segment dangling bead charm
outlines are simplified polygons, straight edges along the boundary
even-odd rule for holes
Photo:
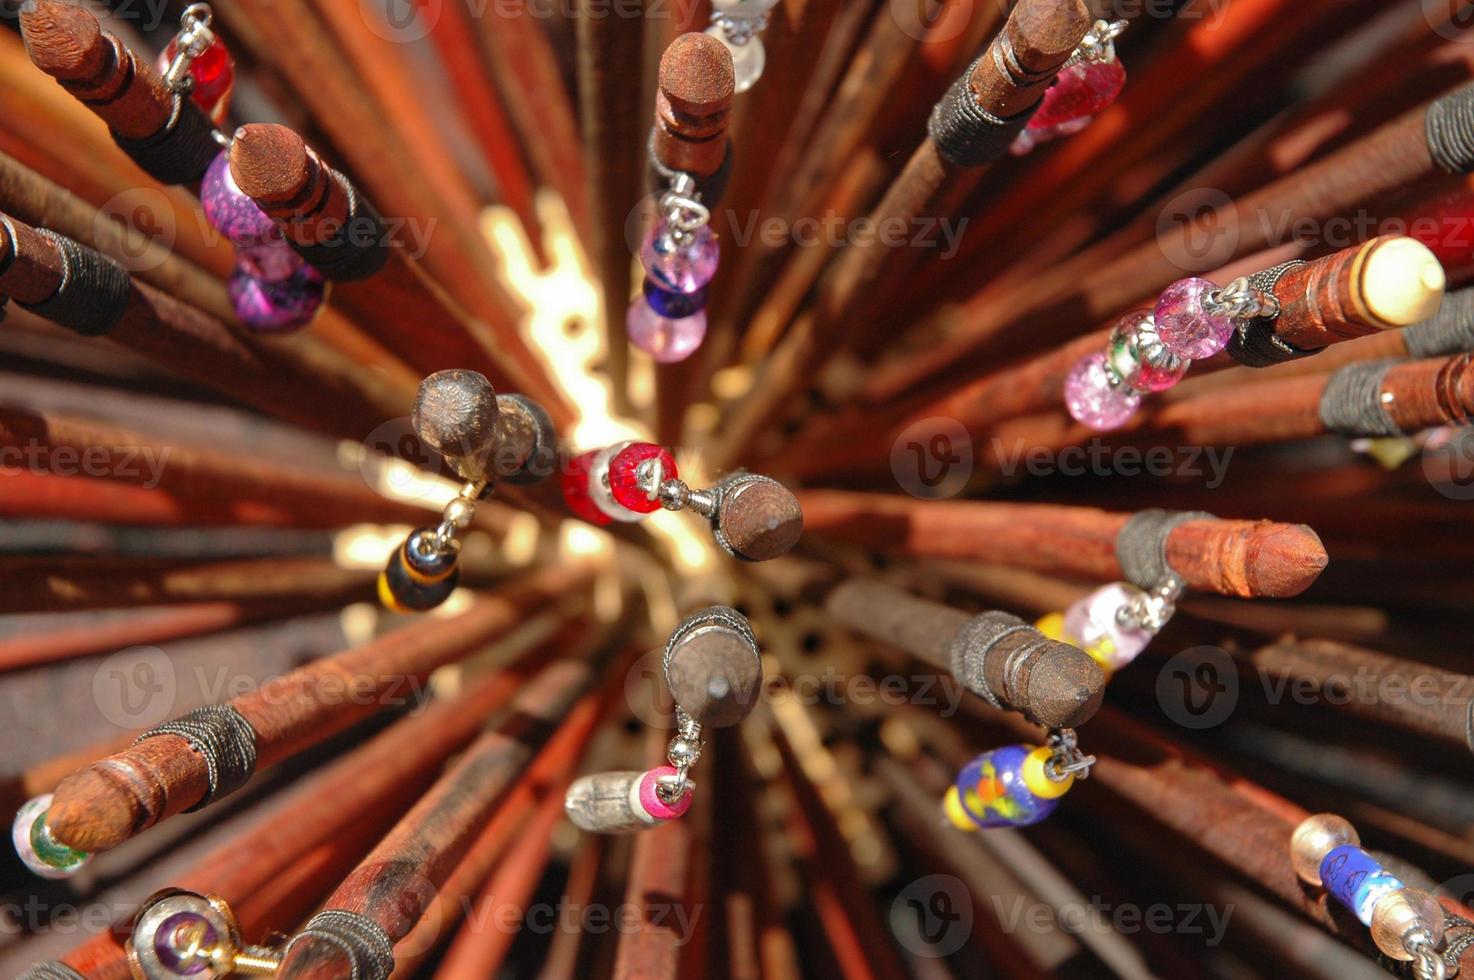
[[[713,278],[719,264],[720,248],[717,237],[705,223],[688,231],[685,236],[679,235],[665,217],[656,223],[647,236],[641,249],[641,259],[648,279],[661,289],[682,293],[693,293],[706,288]]]
[[[981,754],[962,769],[943,800],[943,810],[952,825],[963,830],[1026,826],[1037,823],[1052,813],[1077,776],[1084,778],[1095,759],[1079,753],[1072,730],[1064,729],[1051,733],[1049,745],[1044,747],[1022,744],[1007,746]]]
[[[1133,390],[1145,393],[1159,392],[1175,385],[1185,375],[1189,363],[1169,350],[1158,335],[1153,314],[1143,311],[1124,316],[1113,329],[1107,351],[1107,364],[1111,371]]]
[[[1046,91],[1025,129],[1016,138],[1010,150],[1015,155],[1025,155],[1037,145],[1082,131],[1099,114],[1115,102],[1124,87],[1127,72],[1116,56],[1113,41],[1129,26],[1125,20],[1111,22],[1100,20],[1095,23],[1072,55],[1058,73],[1055,81]]]
[[[238,265],[228,281],[228,290],[238,316],[243,324],[261,332],[286,332],[302,328],[311,322],[321,306],[326,294],[326,281],[316,269],[303,262],[284,279],[268,280],[250,274],[244,265]]]
[[[1182,358],[1203,359],[1218,353],[1225,348],[1234,331],[1234,322],[1225,312],[1208,300],[1218,288],[1212,282],[1199,278],[1188,278],[1172,283],[1159,297],[1153,314],[1160,339],[1171,352]]]
[[[709,226],[710,212],[702,203],[694,181],[688,174],[672,171],[666,173],[671,186],[660,198],[661,215],[646,237],[640,252],[646,275],[641,295],[633,300],[626,315],[626,329],[631,342],[661,363],[679,362],[690,356],[702,344],[707,328],[705,308],[708,286],[716,272],[720,251],[717,239]]]
[[[208,167],[202,181],[200,197],[203,211],[210,224],[234,244],[241,247],[268,245],[279,242],[287,251],[291,252],[273,219],[236,185],[230,170],[228,151],[222,150]]]
[[[157,892],[145,900],[134,922],[130,936],[125,945],[132,975],[150,980],[212,980],[233,975],[273,975],[283,956],[279,950],[242,943],[239,924],[233,912],[221,897],[170,888]]]
[[[674,363],[684,360],[700,347],[707,329],[706,312],[701,308],[688,315],[674,317],[662,314],[655,309],[646,296],[640,296],[632,302],[626,317],[626,329],[631,342],[660,363]]]
[[[1066,377],[1064,388],[1065,402],[1071,416],[1079,422],[1097,431],[1107,431],[1123,426],[1140,407],[1142,395],[1127,385],[1110,367],[1105,355],[1097,353],[1083,356]]]
[[[40,877],[51,879],[63,879],[73,876],[87,864],[91,857],[88,853],[75,850],[55,839],[47,826],[46,817],[53,798],[49,793],[31,799],[20,808],[14,819],[12,827],[12,839],[18,855],[28,869]]]
[[[748,90],[760,79],[765,66],[765,51],[759,34],[766,28],[770,11],[777,5],[778,0],[714,0],[713,5],[712,25],[704,32],[718,39],[728,48],[733,60],[735,80],[734,91],[739,94]]]
[[[471,370],[446,370],[432,375],[420,382],[411,422],[424,443],[443,455],[465,483],[459,494],[443,507],[441,524],[416,530],[391,554],[378,580],[378,593],[383,606],[400,613],[427,611],[443,603],[459,584],[459,533],[471,525],[477,502],[487,496],[498,478],[524,484],[549,475],[543,470],[556,438],[546,412],[520,395],[497,395],[485,377]]]
[[[1442,907],[1427,891],[1409,887],[1360,847],[1357,832],[1342,816],[1322,812],[1305,819],[1293,832],[1290,844],[1292,866],[1305,884],[1325,888],[1328,894],[1370,928],[1372,939],[1381,952],[1394,960],[1417,963],[1413,974],[1421,978],[1446,978],[1448,966],[1438,951],[1444,943],[1445,919]]]
[[[634,442],[627,444],[611,457],[608,467],[608,478],[612,496],[616,502],[634,512],[644,514],[661,509],[658,487],[667,479],[675,479],[679,476],[673,455],[668,449],[649,443]]]
[[[211,30],[212,12],[208,3],[196,3],[189,6],[181,17],[181,30],[171,41],[158,60],[157,67],[166,84],[176,91],[187,84],[191,100],[217,125],[222,125],[227,117],[235,79],[234,61],[223,41]]]

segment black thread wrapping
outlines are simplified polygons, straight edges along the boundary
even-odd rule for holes
[[[365,916],[344,909],[324,909],[311,919],[303,930],[291,939],[283,949],[284,958],[298,941],[310,937],[331,944],[344,952],[351,963],[351,977],[355,980],[388,980],[394,969],[394,944],[384,929]]]
[[[209,788],[204,798],[185,812],[193,812],[209,805],[243,786],[254,773],[257,759],[256,731],[234,707],[229,705],[206,705],[140,735],[135,744],[149,738],[169,733],[184,738],[205,761],[208,773]]]
[[[978,103],[970,88],[969,81],[977,64],[990,53],[984,52],[949,88],[933,109],[928,122],[928,133],[943,158],[958,167],[978,167],[1000,158],[1004,155],[1037,109],[1038,103],[1014,117],[1000,118],[984,110]]]
[[[1474,351],[1474,286],[1445,295],[1438,313],[1424,322],[1405,328],[1402,333],[1408,353],[1413,359],[1450,355]]]
[[[87,980],[84,975],[66,964],[56,961],[46,961],[34,965],[20,975],[16,980]]]
[[[1257,317],[1238,322],[1226,348],[1227,353],[1244,366],[1260,368],[1308,356],[1319,351],[1300,348],[1278,337],[1275,331],[1276,317]],[[1281,278],[1290,270],[1305,263],[1301,260],[1294,260],[1248,276],[1250,285],[1272,295]]]
[[[113,134],[114,141],[148,174],[163,183],[173,185],[194,184],[202,180],[207,169],[222,149],[215,137],[213,123],[185,94],[174,93],[171,117],[162,130],[148,137],[137,139],[126,138]]]
[[[1430,155],[1435,163],[1446,172],[1453,174],[1469,173],[1474,167],[1474,85],[1466,85],[1433,101],[1428,107],[1425,118],[1425,135]]]
[[[38,303],[18,303],[22,308],[84,336],[101,336],[112,330],[124,315],[131,295],[132,284],[129,274],[119,263],[97,251],[45,228],[37,228],[36,233],[56,244],[63,260],[62,281],[51,297]]]
[[[381,217],[368,200],[360,195],[351,181],[335,171],[330,171],[330,179],[337,181],[347,197],[348,213],[344,223],[329,240],[305,245],[293,241],[290,235],[286,236],[293,249],[328,280],[342,282],[366,279],[381,270],[388,261],[390,246],[389,237]]]
[[[1005,668],[1004,692],[995,692],[988,682],[985,669],[987,656],[994,646],[1005,637],[1019,631],[1038,632],[1021,618],[999,611],[990,611],[978,615],[967,621],[948,642],[948,658],[952,675],[966,689],[1000,710],[1010,710],[1012,706],[1007,676],[1009,671]],[[1024,652],[1031,652],[1032,647],[1027,647]]]
[[[729,182],[733,166],[733,149],[729,140],[721,163],[717,170],[708,176],[702,177],[682,170],[694,183],[696,194],[709,211],[714,211],[724,194]],[[651,186],[662,192],[669,186],[670,181],[667,175],[671,168],[664,168],[653,159],[654,133],[649,143],[653,153],[647,168],[648,176]]]
[[[1326,430],[1348,436],[1363,436],[1382,437],[1402,435],[1402,431],[1386,410],[1380,398],[1381,387],[1387,371],[1395,361],[1385,360],[1348,365],[1334,372],[1329,379],[1320,400],[1318,414]]]
[[[1167,542],[1172,530],[1185,522],[1216,519],[1211,513],[1199,511],[1171,511],[1153,508],[1140,511],[1132,515],[1117,533],[1115,544],[1116,555],[1126,580],[1141,589],[1150,591],[1160,586],[1171,577],[1180,578],[1167,561]]]

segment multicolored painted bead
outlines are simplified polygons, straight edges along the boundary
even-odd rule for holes
[[[36,875],[49,879],[64,879],[77,873],[92,858],[89,853],[78,851],[56,840],[47,827],[46,817],[54,796],[48,793],[32,798],[17,811],[12,826],[12,840],[18,855],[27,868]]]
[[[1002,747],[979,755],[963,768],[944,799],[944,810],[952,825],[965,830],[1012,826],[1027,826],[1041,821],[1055,809],[1059,798],[1072,786],[1073,776],[1059,782],[1049,778],[1045,769],[1052,754],[1048,748],[1020,744]]]
[[[1123,316],[1113,328],[1107,350],[1107,363],[1112,370],[1129,388],[1145,393],[1158,392],[1174,386],[1186,373],[1189,362],[1177,356],[1161,341],[1151,311],[1140,311]]]
[[[1320,876],[1329,894],[1354,914],[1364,925],[1371,926],[1374,910],[1378,901],[1390,893],[1403,889],[1405,885],[1360,847],[1348,844],[1336,847],[1325,856],[1321,863]]]

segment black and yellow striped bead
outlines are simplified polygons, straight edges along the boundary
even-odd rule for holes
[[[394,611],[404,613],[427,611],[441,604],[457,586],[460,575],[455,552],[443,554],[428,546],[435,533],[433,527],[415,531],[393,553],[378,580],[378,592],[382,605]]]

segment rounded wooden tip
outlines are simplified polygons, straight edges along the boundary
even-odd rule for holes
[[[736,553],[751,561],[766,561],[787,553],[799,541],[803,528],[803,513],[797,498],[785,487],[768,479],[740,483],[731,490],[723,493],[718,516],[718,523],[727,542]]]
[[[761,692],[762,672],[760,659],[748,639],[729,627],[714,624],[700,627],[678,641],[671,652],[666,673],[675,702],[689,715],[704,726],[725,727],[738,723],[750,713]]]
[[[1374,243],[1367,253],[1361,276],[1362,294],[1369,312],[1378,320],[1390,327],[1404,327],[1424,321],[1436,313],[1441,305],[1446,283],[1444,270],[1435,255],[1422,243],[1410,237],[1398,237]]]
[[[52,77],[63,80],[84,80],[96,77],[102,70],[111,47],[96,17],[78,5],[51,0],[36,0],[22,7],[20,23],[28,54],[35,65]]]
[[[731,54],[722,42],[704,33],[694,32],[681,35],[667,47],[660,61],[658,79],[660,91],[674,111],[696,116],[704,116],[724,112],[730,107],[735,91],[735,72]]]
[[[1020,0],[1008,19],[1009,39],[1020,65],[1028,71],[1043,71],[1057,66],[1071,55],[1093,23],[1091,14],[1082,0]]]
[[[247,124],[236,129],[230,148],[230,168],[233,179],[242,192],[259,201],[277,202],[289,200],[299,195],[312,179],[315,165],[308,147],[299,134],[289,127],[273,124]]]
[[[1053,642],[1030,671],[1027,694],[1029,713],[1038,723],[1051,727],[1076,727],[1083,724],[1095,715],[1102,702],[1106,680],[1105,674],[1097,662],[1081,650],[1066,643]]]
[[[438,372],[427,377],[420,383],[413,409],[412,422],[416,431],[425,442],[441,454],[451,458],[484,457],[497,446],[499,409],[495,389],[482,374],[472,370],[452,369]]]
[[[1329,563],[1329,556],[1322,541],[1313,529],[1303,524],[1284,524],[1261,533],[1251,554],[1248,571],[1250,594],[1257,596],[1282,598],[1300,595],[1314,582]]]
[[[126,788],[93,767],[88,767],[66,778],[57,787],[47,817],[47,826],[58,841],[74,849],[87,852],[103,851],[121,845],[127,838],[127,833],[118,831],[132,827],[137,817],[135,803]]]

